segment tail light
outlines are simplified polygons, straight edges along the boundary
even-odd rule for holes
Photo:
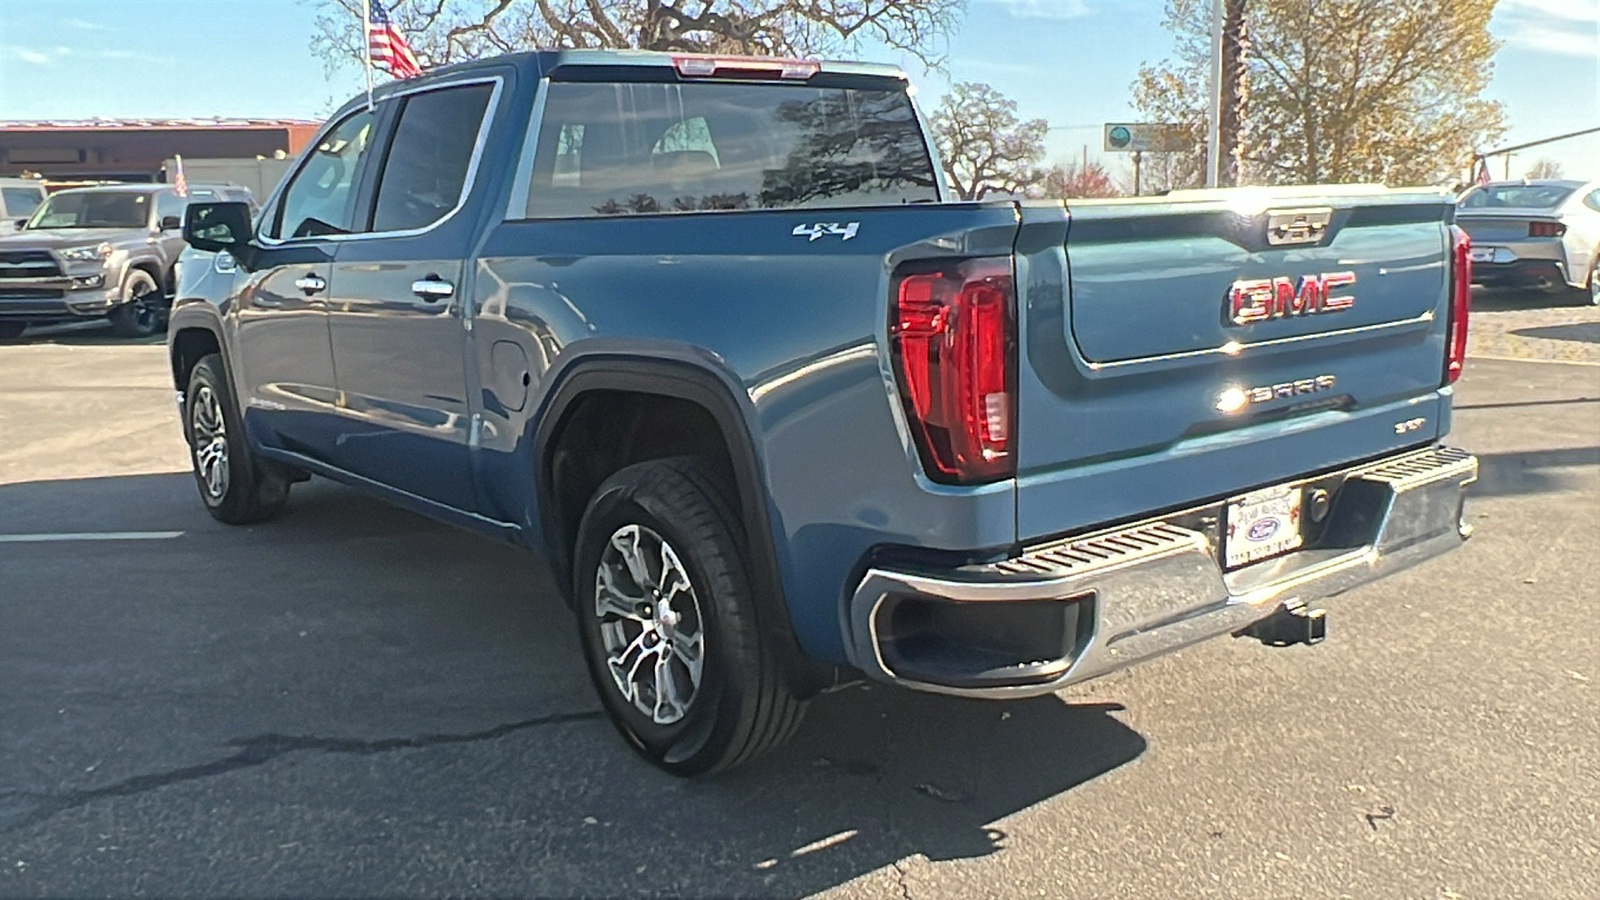
[[[1464,230],[1457,226],[1452,226],[1450,305],[1446,325],[1447,354],[1444,375],[1444,384],[1453,384],[1462,373],[1466,355],[1472,267],[1470,238]]]
[[[1010,259],[1004,257],[973,259],[930,270],[902,274],[895,283],[890,337],[903,405],[928,476],[939,482],[966,483],[997,480],[1015,474],[1015,292]]]
[[[1534,221],[1529,223],[1528,233],[1530,237],[1562,237],[1565,233],[1566,227],[1563,223],[1555,222]]]

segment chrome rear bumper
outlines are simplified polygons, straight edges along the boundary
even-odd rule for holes
[[[852,662],[873,679],[934,692],[983,697],[1018,697],[1047,693],[1211,637],[1237,632],[1285,607],[1334,595],[1451,550],[1471,535],[1462,513],[1464,489],[1477,478],[1477,458],[1456,448],[1433,447],[1318,477],[1317,484],[1337,484],[1325,522],[1304,548],[1231,571],[1222,567],[1213,532],[1177,525],[1173,520],[1215,522],[1203,516],[1214,504],[1107,531],[1058,541],[1001,562],[938,571],[876,567],[868,571],[851,599],[848,611]]]

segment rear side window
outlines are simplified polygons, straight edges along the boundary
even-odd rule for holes
[[[0,189],[0,196],[3,200],[5,215],[9,218],[26,218],[32,214],[42,202],[44,198],[43,192],[28,188],[9,187]]]
[[[550,84],[529,184],[528,218],[575,217],[702,211],[810,208],[936,201],[936,178],[925,140],[908,96],[903,91],[835,88],[774,84],[557,83]]]
[[[379,181],[370,229],[377,233],[425,228],[441,220],[459,205],[466,185],[471,159],[494,86],[485,82],[415,94],[406,98]]]

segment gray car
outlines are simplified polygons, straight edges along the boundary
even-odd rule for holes
[[[1592,304],[1600,304],[1600,183],[1569,180],[1532,180],[1489,183],[1472,189],[1459,198],[1456,221],[1472,238],[1473,281],[1488,287],[1530,287],[1553,291],[1576,289]]]
[[[152,335],[164,328],[177,259],[184,246],[181,230],[185,208],[192,201],[249,200],[248,190],[226,186],[194,186],[182,197],[167,185],[118,185],[65,190],[50,196],[15,234],[0,236],[0,339],[18,337],[27,326],[107,318],[118,334],[135,337]]]

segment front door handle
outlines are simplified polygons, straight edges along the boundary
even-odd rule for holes
[[[442,280],[436,275],[431,275],[426,278],[414,281],[411,287],[414,294],[427,302],[434,302],[452,297],[455,289],[452,283]]]
[[[326,280],[314,273],[309,273],[295,280],[294,285],[305,294],[309,296],[325,290],[327,286]]]

